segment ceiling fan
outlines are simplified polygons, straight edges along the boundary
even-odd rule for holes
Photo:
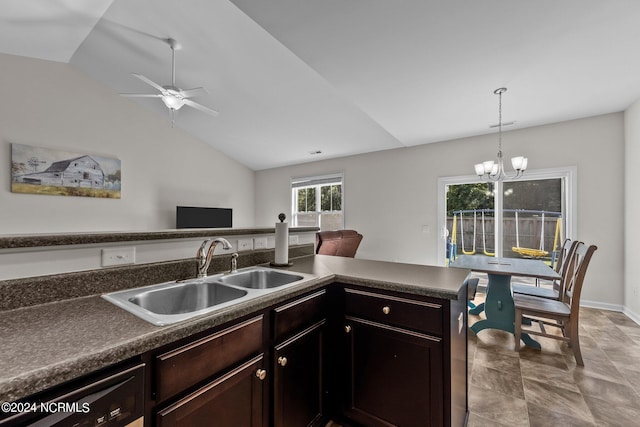
[[[174,126],[174,113],[184,105],[186,105],[213,116],[218,116],[218,112],[193,101],[189,98],[196,96],[205,95],[209,92],[203,87],[183,90],[175,86],[175,51],[180,49],[181,47],[175,39],[169,38],[166,40],[172,51],[172,78],[171,85],[167,85],[161,86],[148,78],[140,74],[132,73],[132,75],[158,90],[161,93],[151,94],[122,93],[121,96],[132,97],[152,97],[161,98],[164,103],[171,113],[172,127]]]

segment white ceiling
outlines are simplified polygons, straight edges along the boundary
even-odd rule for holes
[[[176,54],[176,85],[184,89],[204,85],[210,93],[194,100],[221,113],[216,118],[184,106],[179,112],[175,124],[255,170],[494,132],[489,126],[497,122],[497,99],[492,90],[505,85],[509,90],[503,97],[503,122],[516,121],[513,129],[621,111],[640,98],[640,1],[636,0],[271,0],[267,1],[247,0],[0,0],[0,52],[69,63],[118,92],[148,92],[151,88],[129,74],[135,71],[163,85],[171,82],[171,52],[165,40],[171,36],[183,46]],[[171,126],[167,109],[158,99],[134,99],[126,102],[138,102],[166,118],[167,127]]]

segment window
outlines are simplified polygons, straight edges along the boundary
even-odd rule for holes
[[[292,195],[292,227],[319,227],[322,231],[344,229],[344,223],[343,204],[344,206],[343,179],[343,174],[336,174],[323,176],[299,178],[292,179],[291,183]]]
[[[575,168],[561,168],[527,172],[522,179],[492,183],[478,181],[478,177],[462,177],[440,178],[438,188],[439,222],[443,228],[443,237],[438,244],[438,260],[443,263],[452,255],[449,251],[452,247],[459,254],[483,254],[491,256],[508,257],[533,256],[551,261],[557,248],[561,245],[565,237],[576,238],[575,224]],[[453,230],[454,223],[456,227],[455,236]]]

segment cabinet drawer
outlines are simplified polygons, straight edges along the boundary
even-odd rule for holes
[[[346,288],[345,293],[345,310],[347,315],[352,315],[386,324],[439,335],[443,334],[443,306],[440,304],[374,293]]]
[[[291,302],[274,309],[274,337],[277,342],[293,332],[298,332],[300,329],[317,321],[325,316],[325,311],[326,289],[295,300]]]
[[[157,413],[156,422],[157,427],[196,426],[232,426],[261,427],[266,426],[264,406],[265,383],[264,379],[267,372],[263,368],[263,356],[261,355],[216,379]]]
[[[156,368],[155,374],[157,401],[162,401],[208,378],[217,373],[262,351],[263,337],[263,315],[256,317],[240,323],[176,349],[155,357]]]

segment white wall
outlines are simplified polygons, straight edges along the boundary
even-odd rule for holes
[[[624,119],[625,129],[625,206],[624,210],[625,216],[624,224],[625,236],[625,259],[624,264],[626,313],[640,323],[640,264],[636,258],[638,251],[638,242],[640,242],[640,193],[638,189],[640,182],[640,168],[638,168],[638,160],[640,160],[640,101],[638,101],[625,111]]]
[[[473,163],[495,155],[497,140],[495,134],[304,164],[255,173],[177,128],[172,129],[168,120],[156,116],[65,64],[0,54],[0,92],[4,95],[0,108],[0,161],[7,165],[6,174],[0,174],[0,234],[127,230],[154,230],[174,227],[174,206],[184,204],[233,207],[235,227],[273,226],[279,212],[290,212],[290,177],[345,172],[345,227],[359,230],[365,236],[358,257],[429,264],[437,263],[437,177],[471,174]],[[624,134],[623,113],[614,114],[508,132],[504,139],[506,158],[519,153],[528,156],[531,168],[578,166],[578,235],[573,237],[598,245],[585,286],[584,299],[615,306],[624,304],[623,267],[623,195]],[[10,143],[26,144],[118,158],[122,161],[123,190],[121,200],[16,194],[10,193]],[[627,114],[627,159],[636,158],[640,147],[640,113],[635,105]],[[627,167],[626,183],[630,193],[638,177]],[[629,195],[628,218],[640,202]],[[627,277],[639,277],[627,265]],[[637,297],[630,307],[638,313]]]
[[[365,235],[357,257],[435,265],[437,261],[437,240],[440,236],[437,221],[437,180],[441,176],[473,175],[473,163],[494,158],[497,150],[497,135],[488,135],[316,162],[256,172],[256,226],[272,225],[279,211],[290,212],[290,177],[345,172],[345,227],[355,229]],[[532,170],[576,165],[578,172],[577,238],[586,242],[596,244],[599,248],[592,261],[582,299],[607,307],[621,309],[623,302],[623,184],[624,142],[623,113],[613,114],[508,132],[503,135],[504,156],[524,155],[529,158],[529,166]]]
[[[195,259],[196,253],[205,237],[163,240],[129,241],[123,242],[107,243],[9,249],[0,249],[0,281],[14,279],[91,270],[107,267],[102,264],[102,249],[108,249],[117,251],[126,250],[133,250],[133,264],[141,264],[163,262],[182,259]],[[246,234],[216,236],[212,234],[206,238],[225,237],[233,247],[229,250],[224,250],[221,245],[217,245],[214,250],[215,255],[229,254],[253,249],[253,239],[267,240],[265,249],[275,249],[275,234],[251,234],[249,228]],[[315,244],[315,232],[299,232],[291,229],[289,238],[294,237],[300,245]],[[251,240],[250,249],[242,249],[239,240]]]
[[[66,64],[0,54],[0,91],[2,98],[0,105],[0,163],[6,166],[0,177],[0,234],[130,230],[154,230],[175,228],[175,205],[230,207],[234,209],[234,227],[252,227],[254,223],[254,172],[177,128],[172,129],[169,119],[154,115],[136,103],[121,96]],[[120,200],[90,198],[16,194],[10,192],[10,143],[17,143],[117,158],[122,162],[122,196]]]

